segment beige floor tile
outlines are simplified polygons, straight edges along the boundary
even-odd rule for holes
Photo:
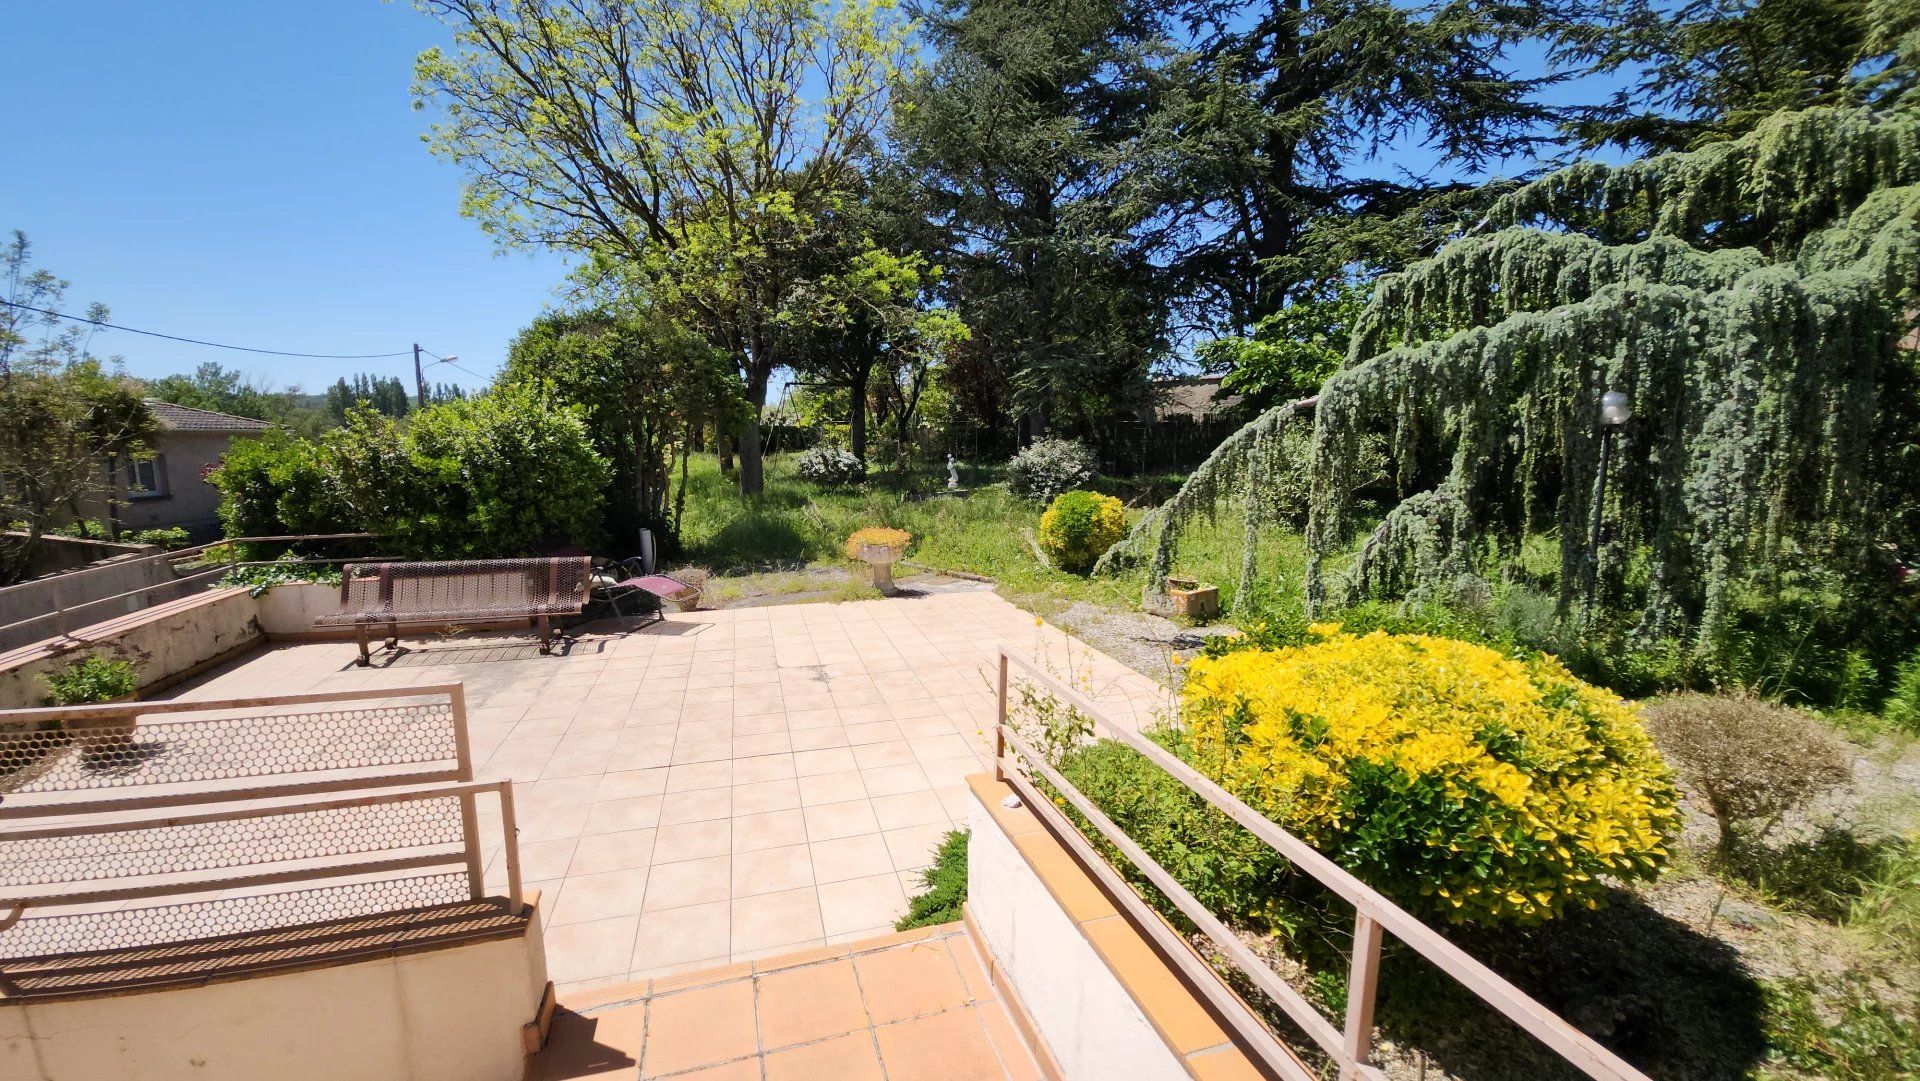
[[[734,769],[733,784],[737,786],[781,780],[791,780],[797,777],[792,754],[771,754],[745,759],[736,759],[733,764]]]
[[[562,877],[567,874],[578,840],[572,837],[518,845],[520,870],[523,881],[531,881]]]
[[[722,788],[694,792],[674,793],[664,798],[659,817],[660,824],[668,825],[731,817],[731,790]]]
[[[889,720],[869,723],[844,725],[850,743],[856,745],[900,740],[904,737],[896,724]]]
[[[554,908],[552,926],[592,922],[640,913],[649,873],[645,866],[593,874],[571,875],[565,880]]]
[[[949,822],[952,816],[939,796],[930,790],[877,796],[872,799],[872,806],[882,831],[913,826],[943,824]]]
[[[724,855],[675,863],[651,865],[644,910],[650,911],[670,909],[725,900],[729,897],[730,859]]]
[[[655,769],[605,773],[600,778],[594,792],[595,800],[611,800],[660,795],[666,790],[667,771]]]
[[[890,872],[867,877],[820,884],[818,888],[823,931],[829,936],[860,930],[891,925],[907,912],[907,899],[895,874]]]
[[[863,799],[804,808],[809,841],[822,841],[880,831],[869,801]]]
[[[692,962],[714,959],[724,960],[730,953],[730,905],[722,901],[674,909],[644,912],[637,921],[637,933],[632,942],[628,967],[633,973],[657,973],[663,969]]]
[[[728,854],[731,850],[731,823],[727,818],[660,826],[655,833],[652,862],[663,865]]]
[[[796,754],[804,751],[842,749],[849,747],[844,729],[837,726],[806,729],[798,729],[790,731],[790,740]]]
[[[905,741],[893,741],[880,743],[864,744],[851,748],[857,767],[863,770],[889,766],[909,765],[916,762],[914,749]]]
[[[648,796],[597,802],[591,806],[591,813],[583,817],[583,833],[590,834],[614,833],[653,828],[659,824],[663,805],[663,796]],[[523,824],[522,837],[527,836]]]
[[[570,865],[566,873],[570,875],[586,875],[648,866],[652,859],[654,831],[644,829],[614,833],[585,835],[580,838],[572,852]]]
[[[882,835],[870,833],[815,842],[810,845],[815,877],[818,882],[825,883],[892,873],[894,869]]]
[[[730,759],[692,764],[675,764],[667,770],[666,793],[674,793],[728,787],[733,784],[733,766]]]
[[[740,815],[794,809],[801,806],[802,800],[799,783],[792,779],[776,779],[762,782],[737,785],[733,788],[732,801],[733,814]]]
[[[894,795],[907,792],[930,791],[932,787],[925,774],[918,765],[898,765],[860,771],[867,794],[871,797]]]
[[[734,897],[750,896],[794,889],[814,884],[813,866],[808,845],[793,845],[738,852],[731,857],[731,892]]]
[[[851,960],[840,960],[825,964],[809,965],[775,972],[757,979],[757,999],[762,1047],[769,1051],[853,1032],[866,1036],[867,1016]]]
[[[816,941],[823,937],[818,900],[815,890],[810,887],[732,900],[731,945],[735,955],[794,943]]]
[[[864,1030],[817,1043],[788,1049],[767,1056],[765,1062],[765,1081],[880,1081],[885,1077],[880,1067],[875,1041],[869,1031]]]
[[[543,934],[549,978],[558,983],[619,974],[628,970],[639,922],[638,917],[626,916],[607,920],[548,927]]]
[[[648,1001],[648,1032],[642,1062],[642,1076],[660,1076],[750,1056],[757,1053],[752,981],[742,980],[722,985],[654,997]]]
[[[857,768],[851,750],[843,747],[818,750],[795,751],[794,757],[797,776],[803,777],[849,771]]]
[[[867,798],[868,793],[861,774],[856,769],[839,772],[804,776],[798,779],[797,788],[801,806],[807,807]]]
[[[707,1067],[676,1075],[673,1081],[762,1081],[762,1066],[759,1058],[749,1058],[733,1062]]]
[[[794,809],[735,816],[732,820],[732,845],[735,852],[752,851],[805,843],[807,839],[804,816],[800,810]]]

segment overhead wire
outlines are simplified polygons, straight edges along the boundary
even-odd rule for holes
[[[374,354],[332,354],[289,351],[228,344],[131,327],[0,299],[0,305],[93,326],[206,347],[258,354],[313,359],[365,360],[398,358],[411,355],[409,351]]]

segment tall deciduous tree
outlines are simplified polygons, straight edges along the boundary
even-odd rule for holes
[[[683,307],[739,368],[753,412],[740,431],[741,488],[756,493],[763,485],[759,416],[772,372],[782,364],[777,323],[783,246],[807,231],[796,218],[818,192],[837,189],[852,174],[887,112],[889,86],[906,50],[905,27],[892,17],[889,0],[643,0],[629,3],[581,4],[555,0],[420,0],[420,6],[453,27],[456,45],[423,53],[417,63],[416,100],[442,110],[430,140],[433,150],[468,173],[464,209],[502,242],[621,257],[651,281],[650,299]]]

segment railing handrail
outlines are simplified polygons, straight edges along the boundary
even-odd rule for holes
[[[1440,970],[1587,1075],[1602,1081],[1648,1081],[1646,1076],[1377,891],[1155,743],[1108,720],[1094,701],[1044,670],[1022,652],[1003,644],[999,649],[996,775],[1004,781],[1014,778],[1002,766],[1007,745],[1035,767],[1190,918],[1212,937],[1239,969],[1278,1002],[1341,1067],[1343,1077],[1374,1076],[1378,1070],[1368,1062],[1381,930],[1391,932]],[[1027,677],[1056,694],[1119,741],[1147,758],[1356,908],[1355,950],[1348,992],[1347,1026],[1339,1031],[1250,952],[1220,922],[1012,730],[1008,723],[1008,662],[1019,663]],[[1038,813],[1059,812],[1028,796]],[[1295,1012],[1302,1005],[1313,1013],[1305,1020]]]

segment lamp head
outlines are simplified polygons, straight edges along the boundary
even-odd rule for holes
[[[1618,391],[1608,391],[1601,397],[1601,422],[1603,426],[1611,428],[1618,427],[1628,422],[1634,415],[1626,393]]]

